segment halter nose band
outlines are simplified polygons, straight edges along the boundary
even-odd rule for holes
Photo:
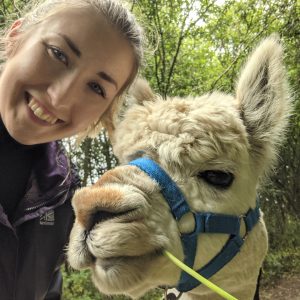
[[[193,213],[196,225],[192,233],[181,235],[181,240],[184,252],[184,263],[193,269],[197,247],[198,235],[206,233],[221,233],[229,235],[229,239],[219,253],[209,262],[197,272],[206,278],[209,278],[216,273],[232,260],[239,251],[244,242],[245,238],[257,223],[260,217],[260,211],[258,203],[255,209],[250,208],[246,214],[242,216],[219,214],[208,212],[192,212],[183,194],[174,181],[170,177],[157,163],[150,159],[143,157],[129,162],[129,164],[138,167],[159,184],[162,194],[169,205],[173,217],[178,221],[185,214],[189,212]],[[197,280],[186,273],[182,271],[179,283],[176,288],[181,292],[186,292],[192,290],[200,284]],[[246,231],[244,238],[240,236],[241,221],[245,221]]]

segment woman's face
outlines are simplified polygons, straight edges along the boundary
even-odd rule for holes
[[[21,35],[13,51],[9,50],[9,56],[0,79],[0,109],[1,117],[10,134],[14,139],[23,144],[34,144],[43,143],[71,136],[85,129],[99,118],[109,106],[132,72],[134,63],[134,57],[132,49],[128,41],[102,17],[89,10],[67,9],[56,14],[35,26],[30,30]],[[18,38],[18,25],[9,34]]]

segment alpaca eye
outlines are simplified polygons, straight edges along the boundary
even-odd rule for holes
[[[208,171],[201,172],[197,174],[197,177],[202,179],[206,181],[209,184],[219,188],[229,188],[231,185],[234,179],[234,175],[232,173],[216,170],[206,170]]]

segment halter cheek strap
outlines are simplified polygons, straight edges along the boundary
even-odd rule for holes
[[[139,158],[130,162],[129,165],[134,165],[143,171],[160,185],[161,192],[168,204],[174,218],[179,221],[182,216],[188,212],[192,213],[195,219],[195,230],[191,233],[181,235],[181,240],[184,252],[184,263],[192,268],[194,264],[197,247],[198,236],[203,233],[214,234],[212,233],[228,234],[229,238],[224,246],[217,255],[197,272],[203,276],[209,278],[225,266],[240,250],[244,242],[245,238],[259,220],[260,216],[259,206],[257,205],[255,209],[250,208],[245,216],[238,216],[212,213],[192,212],[183,194],[176,184],[164,170],[159,165],[149,158]],[[183,271],[176,289],[181,292],[186,292],[192,290],[200,284],[198,281]],[[245,237],[240,237],[240,227],[243,220],[246,226],[246,232]]]

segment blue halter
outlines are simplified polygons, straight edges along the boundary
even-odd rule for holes
[[[163,169],[151,159],[142,157],[128,163],[131,165],[136,166],[157,182],[161,188],[161,192],[165,199],[168,203],[174,218],[179,221],[182,216],[188,212],[192,213],[195,219],[195,230],[191,233],[181,235],[181,240],[184,252],[184,263],[193,269],[197,246],[197,238],[200,233],[216,233],[229,234],[230,236],[223,248],[213,259],[200,269],[196,271],[203,276],[209,278],[216,273],[235,257],[244,243],[244,239],[256,224],[260,217],[260,212],[258,204],[255,209],[250,208],[245,216],[239,216],[211,213],[192,212],[184,196],[181,191],[175,183]],[[181,292],[186,292],[191,290],[201,284],[198,281],[183,271],[176,289]],[[244,237],[240,237],[240,228],[242,219],[245,223],[246,227],[246,232]]]

